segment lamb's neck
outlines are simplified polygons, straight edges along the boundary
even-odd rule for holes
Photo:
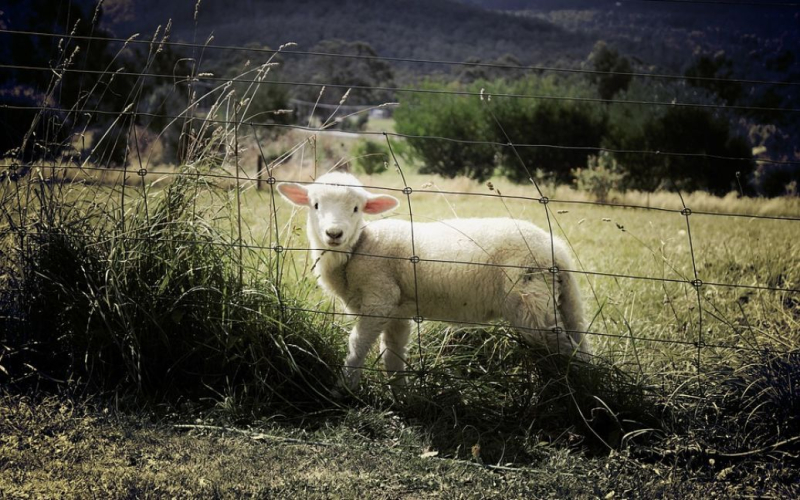
[[[346,268],[353,250],[357,243],[349,248],[344,247],[336,250],[322,250],[322,243],[318,241],[314,235],[309,234],[309,241],[313,244],[312,256],[314,264],[314,271],[318,278],[318,283],[329,292],[337,296],[343,300],[347,299],[347,289]]]

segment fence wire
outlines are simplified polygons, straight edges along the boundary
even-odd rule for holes
[[[705,279],[698,266],[691,220],[696,216],[778,221],[787,226],[800,221],[800,217],[747,214],[695,210],[688,206],[677,185],[675,190],[682,209],[611,202],[561,199],[548,196],[532,174],[517,150],[524,148],[549,148],[579,151],[695,158],[782,165],[800,165],[800,161],[731,157],[701,153],[612,149],[589,145],[522,144],[512,142],[503,129],[507,141],[503,142],[386,132],[354,131],[352,135],[382,137],[389,149],[392,165],[400,177],[402,188],[376,184],[362,186],[367,189],[394,193],[405,198],[410,227],[410,255],[376,254],[299,246],[282,241],[275,187],[282,180],[279,169],[298,149],[290,150],[277,161],[268,159],[255,130],[263,128],[291,129],[314,134],[325,133],[327,128],[253,121],[235,103],[227,110],[232,118],[201,117],[188,114],[144,113],[136,110],[141,95],[130,96],[125,108],[120,110],[62,108],[45,103],[25,106],[0,104],[0,109],[30,111],[38,118],[49,112],[86,118],[87,125],[95,114],[116,117],[143,117],[176,121],[192,119],[201,123],[225,126],[232,142],[233,172],[215,171],[196,173],[203,178],[232,181],[235,186],[235,236],[229,241],[204,241],[172,238],[159,241],[187,245],[226,245],[238,251],[240,286],[243,282],[244,249],[273,255],[269,264],[274,266],[275,292],[283,326],[288,310],[350,319],[373,318],[408,321],[416,325],[419,367],[406,370],[424,379],[427,368],[422,340],[423,322],[448,323],[448,318],[424,317],[420,301],[417,266],[425,263],[538,271],[556,276],[570,272],[582,276],[683,285],[694,291],[697,306],[694,338],[662,338],[595,330],[575,331],[558,324],[558,306],[554,299],[556,325],[547,329],[515,326],[516,331],[560,335],[574,333],[601,338],[635,342],[666,344],[694,349],[696,370],[702,372],[702,353],[704,349],[716,349],[760,352],[762,348],[736,343],[718,343],[710,341],[704,335],[704,314],[713,317],[712,305],[702,292],[710,287],[748,290],[781,294],[798,294],[800,289],[793,286],[774,286],[721,282]],[[556,264],[554,224],[558,223],[553,204],[576,204],[659,212],[680,216],[685,223],[691,275],[673,278],[585,269],[558,268]],[[443,196],[487,198],[503,205],[507,199],[530,203],[544,211],[550,242],[551,265],[525,265],[426,258],[415,240],[415,212],[412,200],[419,196]],[[414,276],[415,316],[382,316],[299,306],[288,301],[284,295],[283,277],[288,254],[306,253],[317,250],[348,255],[409,262]],[[537,196],[411,188],[392,143],[400,140],[448,141],[466,145],[487,145],[510,148],[529,177]],[[140,177],[142,190],[136,195],[147,201],[148,180],[156,176],[194,175],[150,166],[142,157],[135,140],[135,158],[128,156],[126,166],[97,166],[86,161],[81,164],[54,161],[51,165],[32,164],[17,157],[2,166],[0,177],[7,187],[27,177],[31,182],[48,184],[67,181],[54,176],[46,178],[41,172],[117,172],[124,175],[118,184],[123,217],[121,234],[114,236],[122,241],[150,241],[128,232],[125,225],[126,188],[129,176]],[[20,37],[45,37],[149,45],[163,44],[184,47],[316,57],[376,59],[384,61],[589,74],[618,75],[685,81],[686,76],[629,72],[621,73],[534,66],[522,67],[485,63],[346,55],[294,50],[275,50],[187,43],[84,36],[1,29],[0,33]],[[97,71],[68,67],[65,60],[51,68],[0,62],[0,70],[55,72],[57,82],[71,74],[145,78],[172,78],[175,82],[190,85],[206,82],[218,83],[221,91],[231,82],[264,85],[300,86],[389,91],[399,93],[428,93],[478,98],[485,94],[474,92],[310,82],[285,82],[260,78],[241,78],[229,79],[200,74],[178,75],[144,71]],[[270,245],[247,241],[243,232],[242,191],[263,180],[269,186]],[[737,106],[653,101],[608,100],[552,95],[502,94],[491,94],[497,98],[592,102],[620,105],[679,106],[745,111],[799,112],[794,108]],[[266,165],[267,178],[252,178],[241,164],[242,127],[251,128],[259,160]],[[694,78],[715,82],[795,86],[800,83],[728,78]],[[495,322],[457,321],[461,325],[477,328],[494,328]],[[751,5],[745,2],[688,2],[684,0],[639,0],[687,3],[717,3]],[[16,228],[31,235],[41,227],[22,227]],[[552,279],[552,295],[557,296],[556,279]],[[502,131],[504,125],[492,114],[492,118]],[[192,113],[198,111],[197,101],[190,106]],[[70,234],[48,228],[50,234]],[[291,181],[307,185],[315,181]],[[136,134],[136,126],[130,125],[131,133]],[[797,4],[768,4],[775,6],[788,6]],[[772,350],[784,354],[792,351]],[[364,370],[381,370],[364,366]]]

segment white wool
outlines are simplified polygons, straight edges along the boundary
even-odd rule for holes
[[[411,222],[387,219],[364,222],[363,213],[380,213],[394,208],[398,201],[391,196],[370,194],[353,175],[336,172],[322,176],[311,185],[281,184],[277,188],[291,202],[309,208],[307,230],[319,283],[328,291],[342,300],[349,314],[356,315],[357,321],[350,336],[345,376],[348,385],[355,386],[370,348],[380,335],[384,362],[389,372],[404,371],[411,322],[407,318],[419,317],[423,319],[461,323],[482,323],[501,318],[507,320],[530,343],[545,346],[554,352],[588,361],[591,351],[588,340],[584,335],[583,307],[575,275],[562,269],[574,269],[568,250],[562,241],[529,222],[507,218],[459,219],[413,224],[413,248]]]

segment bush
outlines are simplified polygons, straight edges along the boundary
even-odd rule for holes
[[[390,154],[387,147],[373,141],[365,140],[361,140],[356,146],[353,153],[357,170],[362,173],[369,175],[379,173],[386,169],[390,161]]]
[[[608,195],[612,190],[617,191],[624,191],[624,184],[625,174],[622,168],[611,154],[607,152],[602,152],[597,156],[589,156],[587,159],[587,167],[573,170],[574,182],[578,190],[585,191],[591,194],[599,201],[604,202],[608,200]]]
[[[480,99],[476,96],[424,93],[416,93],[402,96],[402,105],[395,110],[394,115],[397,133],[413,136],[431,136],[435,138],[411,137],[406,140],[412,155],[422,162],[421,173],[436,174],[449,178],[462,175],[481,181],[487,180],[494,173],[496,146],[489,144],[469,144],[468,141],[491,141],[494,137],[494,126],[490,118],[482,108]],[[458,85],[445,85],[429,81],[422,85],[422,89],[459,91]],[[472,90],[480,91],[481,86],[471,86]]]
[[[503,147],[500,152],[504,175],[516,182],[527,182],[532,171],[539,169],[552,172],[558,182],[566,183],[572,180],[571,171],[586,164],[587,157],[597,151],[593,149],[601,143],[606,127],[606,115],[602,105],[598,103],[569,100],[501,98],[493,98],[492,106],[500,126],[495,126],[495,140],[502,143],[523,144],[534,144],[534,147]],[[529,78],[501,88],[506,93],[539,96],[593,97],[595,92],[582,81],[550,78]]]

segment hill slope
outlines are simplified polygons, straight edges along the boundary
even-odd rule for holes
[[[339,2],[320,0],[298,0],[290,3],[273,0],[255,1],[250,0],[210,1],[201,3],[195,33],[194,3],[167,3],[157,0],[116,0],[106,11],[106,22],[117,34],[126,36],[134,32],[150,33],[169,18],[174,19],[173,32],[178,40],[203,40],[212,32],[215,37],[214,43],[229,45],[244,45],[251,43],[273,47],[289,42],[296,42],[299,50],[309,50],[322,40],[337,39],[368,42],[381,56],[462,60],[473,59],[490,60],[511,53],[523,63],[551,62],[559,58],[585,58],[594,41],[589,37],[571,32],[543,19],[521,17],[446,0],[401,0],[393,2],[377,2],[366,0],[350,0]],[[430,73],[440,68],[430,66],[417,69],[423,73]]]

